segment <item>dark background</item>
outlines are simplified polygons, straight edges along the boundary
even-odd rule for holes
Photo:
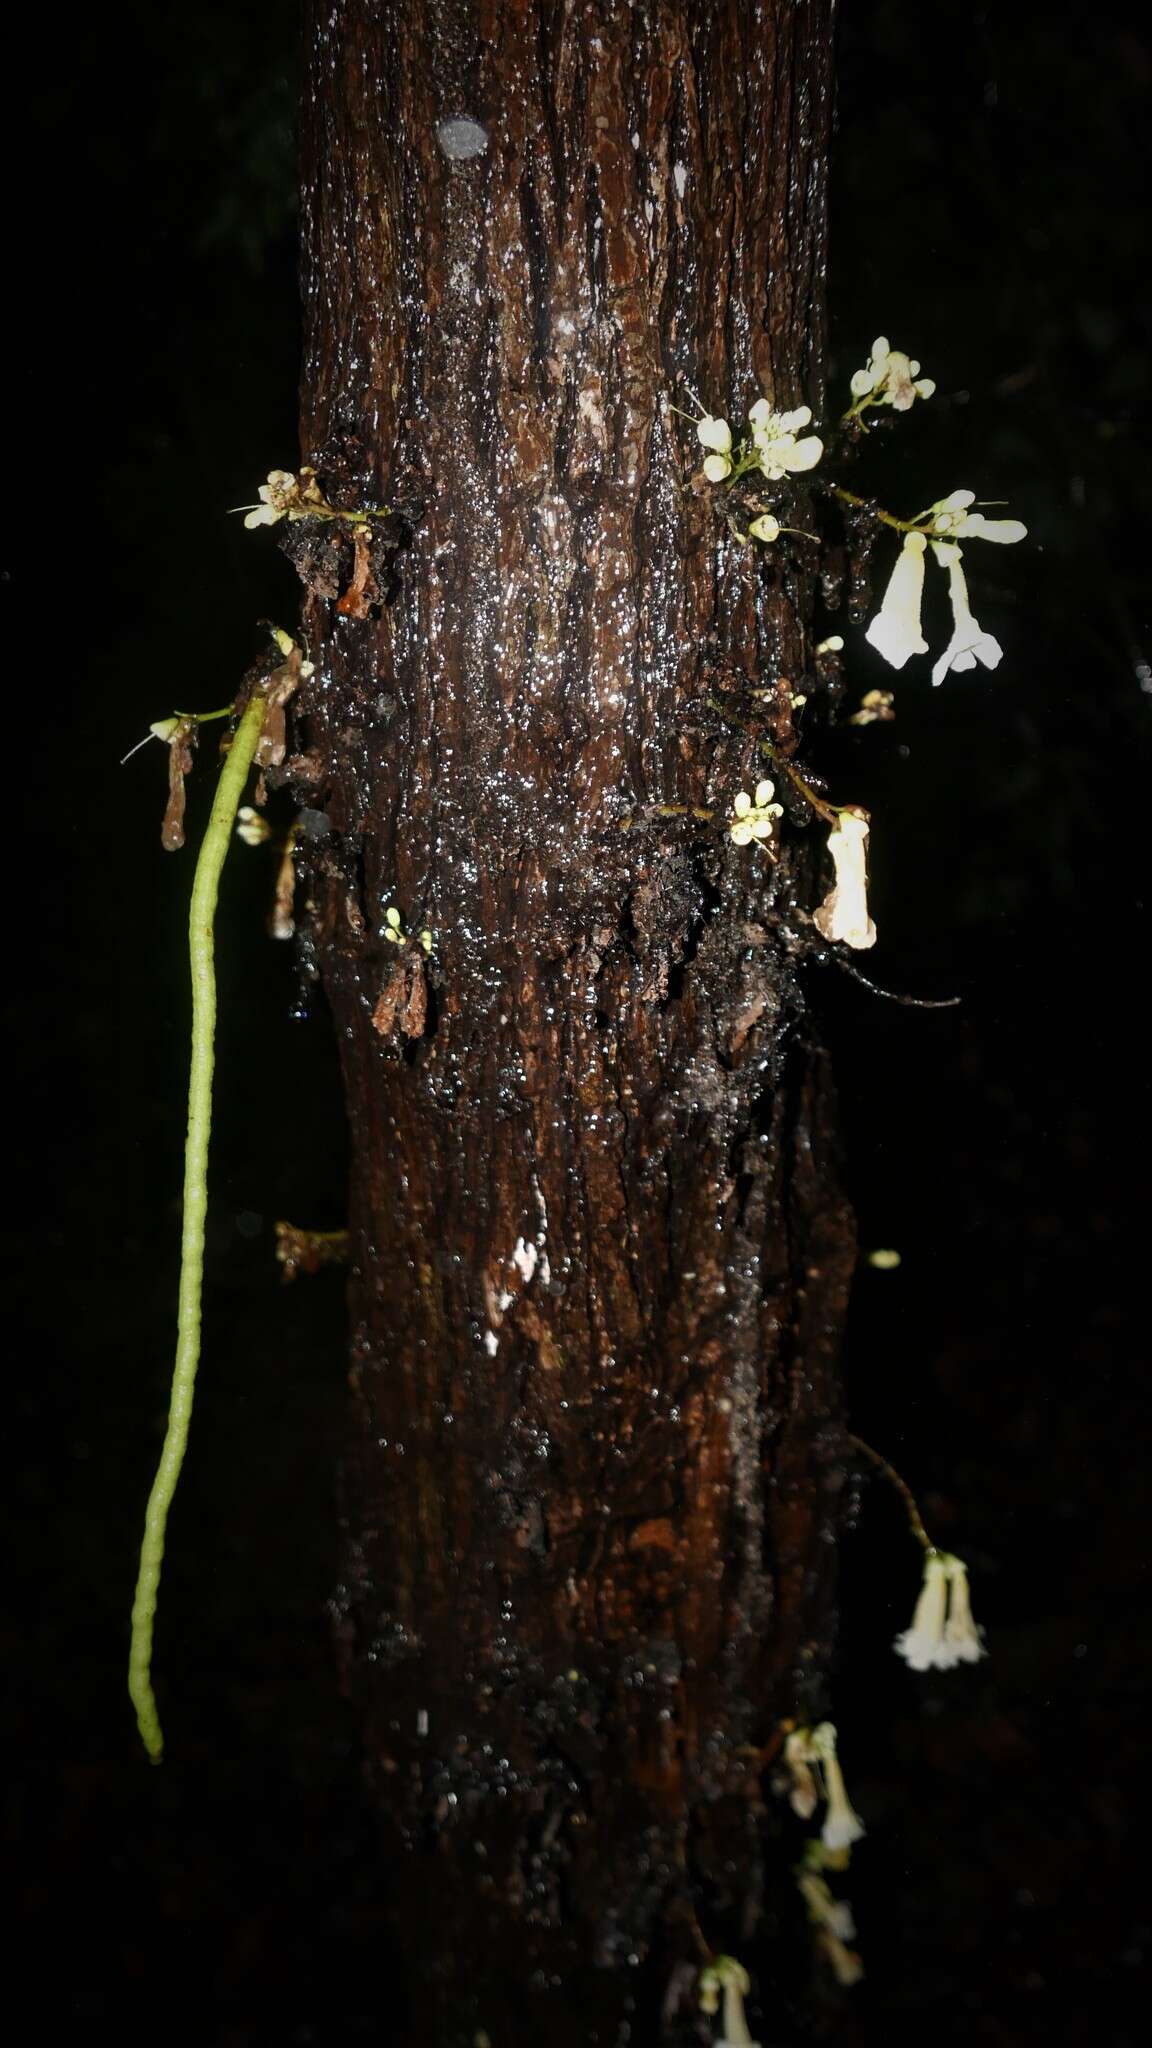
[[[301,995],[291,949],[264,940],[272,856],[236,849],[224,890],[217,1114],[200,1400],[166,1560],[157,1657],[170,1760],[155,1773],[138,1756],[123,1675],[141,1515],[165,1414],[175,1285],[186,1051],[184,921],[191,860],[158,849],[166,762],[159,746],[117,763],[154,717],[226,702],[264,639],[255,621],[296,617],[296,581],[270,539],[225,516],[274,465],[295,465],[294,13],[279,3],[153,8],[136,0],[69,25],[44,19],[41,58],[17,86],[29,133],[9,159],[6,695],[18,816],[8,840],[12,1346],[7,1755],[16,1936],[46,2040],[110,2025],[119,2039],[237,2048],[386,2040],[396,1977],[381,1925],[382,1882],[328,1644],[326,1602],[338,1571],[334,1473],[345,1396],[341,1280],[330,1275],[280,1288],[271,1222],[341,1223],[344,1118],[323,1003]],[[762,2042],[1135,2043],[1152,1929],[1141,1804],[1148,1693],[1144,1655],[1147,1100],[1144,885],[1152,678],[1147,664],[1147,253],[1142,210],[1150,44],[1135,6],[1057,11],[1029,0],[973,9],[870,0],[844,6],[831,277],[833,404],[880,329],[922,359],[939,395],[869,443],[862,479],[909,511],[961,483],[1006,499],[1031,530],[1022,548],[969,550],[974,609],[1006,646],[1003,667],[929,688],[926,661],[896,680],[898,721],[843,735],[820,764],[874,811],[875,978],[891,989],[963,995],[960,1011],[925,1014],[880,1001],[827,967],[813,984],[843,1084],[849,1178],[865,1247],[899,1247],[898,1271],[861,1270],[845,1360],[855,1426],[906,1471],[941,1541],[963,1552],[993,1654],[978,1669],[914,1679],[887,1647],[912,1610],[918,1566],[892,1495],[870,1484],[844,1548],[844,1644],[832,1696],[852,1788],[870,1826],[852,1873],[868,1981],[805,2017],[773,2002],[769,1956]],[[850,644],[858,691],[894,682],[856,634]],[[204,820],[211,779],[192,779],[190,841]]]

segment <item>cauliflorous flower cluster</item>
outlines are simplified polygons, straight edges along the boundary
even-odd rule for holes
[[[923,1580],[911,1627],[896,1638],[894,1647],[913,1670],[950,1669],[963,1662],[978,1662],[987,1652],[972,1616],[966,1566],[957,1556],[932,1549],[926,1553]]]
[[[405,930],[401,914],[397,906],[390,904],[385,913],[385,923],[380,929],[380,936],[386,941],[401,946],[407,945],[412,935]],[[433,936],[430,929],[426,928],[421,930],[418,936],[420,945],[426,953],[430,953],[433,945]]]
[[[779,481],[789,474],[805,472],[815,467],[823,455],[823,443],[817,435],[800,436],[800,430],[812,423],[811,407],[804,406],[782,413],[774,412],[764,398],[752,405],[749,415],[753,443],[760,468],[769,481]]]
[[[749,432],[736,446],[729,422],[724,418],[705,414],[696,421],[697,439],[707,452],[703,466],[704,477],[713,484],[725,483],[756,472],[772,483],[815,468],[824,451],[823,442],[816,434],[804,435],[801,431],[812,423],[812,411],[807,405],[784,412],[775,412],[763,397],[752,405],[748,419]],[[775,534],[766,529],[775,522],[766,514],[763,523],[765,530],[757,533],[755,523],[752,529],[758,539],[776,539],[780,529],[777,523]]]
[[[868,407],[884,405],[901,412],[910,410],[917,398],[928,399],[937,388],[933,379],[919,377],[920,364],[903,352],[891,349],[887,336],[880,336],[874,341],[868,364],[852,374],[850,385],[853,401],[848,418],[858,417]]]
[[[958,489],[910,522],[880,608],[866,630],[866,638],[892,667],[900,669],[911,656],[929,651],[921,623],[926,554],[930,543],[935,560],[948,573],[954,632],[946,650],[933,666],[932,681],[938,685],[952,668],[961,673],[978,664],[994,670],[1002,658],[1002,649],[992,634],[984,632],[971,612],[966,581],[961,564],[960,539],[977,538],[1006,546],[1024,538],[1028,529],[1015,519],[990,519],[969,509],[974,502],[974,492]]]
[[[235,509],[247,511],[244,524],[247,529],[273,525],[285,518],[293,520],[320,515],[330,509],[315,479],[315,470],[304,466],[298,477],[290,472],[275,469],[269,473],[266,483],[258,488],[259,506]]]
[[[774,783],[766,779],[758,782],[753,796],[741,790],[734,799],[732,820],[729,827],[730,837],[736,846],[745,846],[755,840],[766,840],[772,835],[775,819],[783,815],[783,807],[774,800]]]
[[[838,1851],[848,1848],[865,1834],[865,1829],[849,1800],[837,1754],[835,1725],[826,1721],[813,1728],[797,1728],[787,1736],[784,1757],[793,1781],[789,1801],[800,1818],[809,1819],[812,1815],[822,1791],[827,1804],[820,1839],[827,1851]]]

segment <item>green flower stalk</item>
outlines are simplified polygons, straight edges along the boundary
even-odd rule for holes
[[[132,1616],[128,1685],[142,1741],[153,1763],[161,1762],[163,1737],[151,1680],[153,1633],[168,1516],[186,1449],[200,1349],[202,1285],[216,1011],[214,924],[220,878],[248,775],[261,737],[270,698],[257,687],[243,713],[219,778],[212,810],[198,858],[191,897],[189,939],[192,992],[192,1026],[176,1352],[166,1433],[148,1503]]]

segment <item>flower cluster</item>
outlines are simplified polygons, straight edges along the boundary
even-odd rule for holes
[[[853,401],[848,417],[858,417],[867,407],[886,405],[899,412],[909,411],[917,398],[928,399],[937,388],[933,379],[919,377],[920,363],[901,351],[891,349],[887,337],[881,336],[874,341],[867,366],[853,373],[850,384]]]
[[[1017,519],[987,519],[983,513],[970,511],[975,493],[958,489],[910,521],[880,609],[866,629],[866,638],[892,667],[900,669],[911,656],[929,651],[920,623],[928,545],[939,565],[948,573],[953,619],[953,637],[933,668],[932,682],[938,685],[952,668],[961,673],[978,664],[994,670],[1003,656],[995,637],[983,631],[971,611],[962,561],[961,539],[976,538],[1007,546],[1025,538],[1027,528]]]
[[[780,481],[788,474],[805,472],[815,467],[823,453],[823,443],[817,435],[798,437],[799,431],[812,423],[812,411],[807,405],[782,413],[774,412],[763,398],[752,406],[749,416],[753,442],[760,469],[769,481]]]
[[[315,479],[315,470],[305,466],[298,476],[278,469],[269,473],[266,483],[258,488],[260,503],[257,507],[235,509],[247,511],[244,524],[247,529],[274,525],[286,517],[290,520],[321,515],[330,509]]]
[[[774,800],[774,783],[769,780],[762,780],[757,785],[753,796],[741,790],[734,799],[732,820],[729,827],[730,837],[736,846],[745,846],[755,840],[766,840],[772,835],[775,819],[783,815],[783,807]]]
[[[723,483],[756,472],[772,483],[783,480],[786,476],[811,470],[819,462],[825,449],[818,435],[803,435],[801,430],[812,423],[811,408],[804,406],[785,412],[775,412],[764,398],[754,402],[749,414],[749,433],[736,447],[731,427],[726,419],[705,414],[696,421],[697,439],[707,452],[703,466],[704,477],[713,484]],[[766,540],[778,536],[764,532],[755,536]]]
[[[809,1921],[815,1929],[817,1943],[841,1986],[850,1987],[860,1981],[864,1973],[860,1955],[848,1945],[856,1939],[856,1928],[850,1903],[835,1898],[823,1873],[827,1858],[819,1841],[808,1843],[803,1864],[796,1871],[797,1885],[807,1909]]]
[[[865,1834],[864,1826],[849,1801],[837,1755],[835,1725],[824,1721],[813,1728],[795,1728],[786,1739],[785,1758],[791,1777],[790,1804],[799,1817],[807,1819],[812,1816],[822,1791],[827,1803],[820,1839],[825,1849],[833,1852],[847,1849]]]
[[[409,943],[412,935],[406,932],[400,911],[394,904],[386,909],[384,925],[380,929],[380,936],[385,940],[401,947]],[[419,933],[419,943],[425,953],[430,953],[433,945],[433,936],[430,929],[426,928]]]
[[[750,2035],[744,2010],[744,1999],[750,1991],[750,1980],[747,1972],[735,1957],[719,1954],[699,1975],[699,2004],[701,2011],[710,2016],[717,2012],[723,1997],[722,2035],[717,2037],[714,2048],[759,2048]]]
[[[972,1616],[965,1564],[953,1555],[930,1548],[926,1555],[923,1580],[911,1627],[896,1638],[894,1647],[913,1670],[950,1669],[963,1662],[978,1662],[987,1652]]]
[[[875,689],[867,692],[862,699],[859,709],[849,717],[848,723],[857,726],[865,726],[875,722],[891,721],[895,717],[893,693],[886,691]]]

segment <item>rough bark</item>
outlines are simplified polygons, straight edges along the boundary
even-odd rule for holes
[[[805,1009],[801,958],[818,848],[804,803],[788,794],[779,863],[727,838],[732,796],[760,773],[751,725],[787,715],[788,690],[815,694],[816,549],[804,543],[753,563],[702,490],[683,379],[716,411],[820,403],[832,0],[586,0],[319,0],[310,9],[303,140],[305,353],[301,445],[335,505],[389,504],[398,515],[356,580],[348,537],[292,528],[315,674],[303,703],[295,781],[311,810],[307,874],[314,936],[344,1061],[353,1143],[353,1413],[340,1629],[413,1965],[412,2038],[573,2043],[683,2037],[699,1943],[738,1948],[757,1921],[771,1811],[765,1780],[780,1716],[815,1713],[830,1638],[838,1398],[834,1367],[854,1244],[834,1165],[829,1084]],[[482,154],[447,155],[439,124],[467,118],[485,131]],[[387,906],[399,906],[410,944],[385,937]],[[708,709],[719,686],[738,723]]]

